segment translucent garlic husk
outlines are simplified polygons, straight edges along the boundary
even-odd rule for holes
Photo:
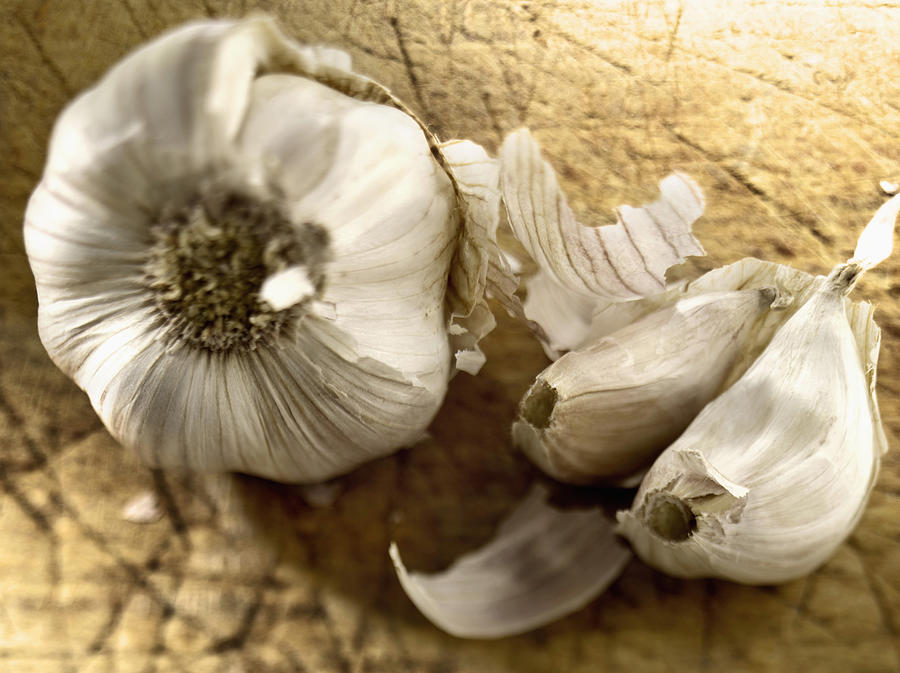
[[[534,330],[550,359],[557,359],[563,352],[580,347],[587,337],[593,313],[608,305],[635,300],[667,290],[665,271],[692,255],[706,254],[692,232],[692,225],[706,207],[700,188],[689,176],[672,172],[659,183],[660,198],[641,207],[621,206],[616,209],[616,223],[597,227],[584,226],[575,219],[551,165],[542,158],[540,148],[527,129],[522,128],[506,137],[500,151],[500,187],[509,227],[501,232],[500,244],[504,255],[496,259],[492,269],[492,292],[510,313],[524,319]],[[523,302],[515,293],[521,284],[527,293]]]
[[[266,17],[239,21],[205,21],[178,28],[129,55],[63,112],[54,129],[44,173],[27,207],[24,240],[38,290],[40,336],[53,361],[84,390],[112,435],[154,466],[238,471],[294,482],[320,481],[418,440],[440,405],[450,377],[458,368],[475,373],[484,360],[476,343],[494,324],[483,297],[489,246],[497,225],[497,167],[479,146],[464,141],[439,145],[385,88],[351,71],[349,57],[337,50],[293,44]]]
[[[518,418],[512,429],[514,442],[546,473],[561,481],[578,484],[603,482],[634,486],[659,452],[678,437],[700,410],[717,395],[773,303],[783,302],[772,287],[750,290],[702,293],[664,306],[578,350],[568,352],[542,372],[520,403]]]
[[[605,590],[621,573],[632,558],[632,553],[614,532],[615,524],[596,508],[583,510],[559,509],[548,502],[548,493],[544,485],[536,484],[498,528],[495,537],[484,546],[458,559],[444,571],[428,574],[407,570],[396,543],[391,544],[389,552],[402,587],[410,599],[436,626],[457,637],[485,639],[511,636],[533,629],[580,609]]]
[[[722,361],[713,362],[703,371],[711,376],[705,380],[682,366],[676,332],[692,333],[691,320],[684,320],[684,312],[694,314],[702,304],[712,321],[729,311],[726,298],[718,311],[715,302],[693,301],[676,308],[665,306],[646,329],[617,336],[597,333],[595,314],[633,314],[617,308],[666,293],[665,271],[690,255],[705,254],[690,229],[705,207],[701,190],[689,177],[675,172],[660,182],[658,200],[640,207],[619,206],[616,224],[597,227],[581,226],[568,206],[551,165],[541,157],[540,148],[525,128],[507,136],[500,151],[500,183],[509,225],[508,237],[500,239],[505,261],[510,261],[500,295],[509,311],[530,323],[551,360],[570,352],[540,375],[523,399],[518,420],[513,425],[513,440],[546,472],[559,480],[581,484],[602,481],[629,483],[654,455],[686,425],[685,414],[694,415],[716,392],[738,349],[732,340],[739,343],[747,330],[745,323],[716,323],[716,336],[711,340],[722,347]],[[752,324],[767,304],[756,296],[734,294],[735,309]],[[523,303],[514,294],[521,280],[527,293]],[[669,395],[662,379],[676,379],[676,388]],[[654,425],[642,421],[644,414],[662,415]],[[672,339],[660,338],[659,329],[670,330]]]
[[[798,296],[799,308],[780,328],[757,359],[735,383],[703,409],[684,433],[662,453],[644,478],[631,508],[618,514],[619,529],[643,561],[670,574],[682,577],[718,577],[751,584],[779,583],[803,576],[821,565],[853,529],[862,512],[877,475],[880,457],[886,447],[875,396],[875,375],[880,333],[872,318],[872,307],[864,302],[853,304],[843,297],[846,285],[792,271],[795,285],[807,287]]]

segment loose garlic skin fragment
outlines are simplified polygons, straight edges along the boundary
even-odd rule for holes
[[[775,335],[764,351],[738,381],[705,407],[684,433],[658,458],[644,479],[631,508],[618,514],[619,528],[642,560],[667,573],[682,577],[717,577],[750,584],[780,583],[803,576],[823,564],[856,525],[874,483],[884,443],[874,395],[874,376],[879,331],[871,320],[871,307],[866,304],[851,305],[843,298],[852,283],[837,272],[827,279],[819,278],[819,287]]]
[[[633,300],[666,291],[666,270],[693,255],[706,254],[692,232],[692,225],[706,207],[700,188],[689,176],[672,172],[659,183],[660,198],[639,208],[625,205],[616,209],[616,223],[597,227],[584,226],[576,220],[551,165],[542,158],[540,148],[528,130],[523,128],[508,135],[500,150],[500,183],[513,245],[502,245],[504,257],[512,259],[521,270],[514,274],[505,262],[498,265],[497,276],[505,277],[495,293],[509,312],[527,320],[538,336],[549,358],[555,360],[565,351],[581,347],[588,332],[593,312],[611,303]],[[513,294],[521,280],[528,292],[523,304]],[[522,276],[525,267],[537,267]]]
[[[478,247],[470,245],[465,260],[456,245],[471,238],[469,214],[490,218],[489,200],[471,206],[455,181],[453,164],[384,88],[349,70],[349,57],[339,51],[294,45],[265,17],[240,21],[206,21],[176,29],[130,55],[64,110],[53,131],[46,168],[25,212],[25,241],[39,296],[39,334],[53,361],[85,391],[111,434],[153,466],[246,472],[288,482],[319,482],[419,440],[441,403],[453,370],[454,342],[464,336],[471,370],[477,370],[476,341],[488,328],[480,313]],[[473,175],[467,190],[490,189],[491,164],[477,145],[462,143],[450,149]],[[447,287],[450,275],[465,282],[469,292]]]
[[[684,299],[657,310],[583,348],[565,354],[541,373],[520,404],[518,420],[512,425],[513,440],[544,472],[561,481],[577,484],[608,483],[634,486],[653,459],[687,427],[691,420],[719,391],[753,331],[777,296],[773,287],[741,291],[708,293]]]

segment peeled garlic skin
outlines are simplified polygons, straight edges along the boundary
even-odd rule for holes
[[[806,575],[825,562],[858,522],[877,474],[880,453],[866,378],[841,294],[826,286],[817,291],[779,330],[761,355],[739,380],[704,408],[685,433],[662,454],[645,477],[630,510],[619,512],[620,530],[643,561],[669,574],[682,577],[717,577],[749,584],[781,583]]]
[[[660,451],[677,438],[703,407],[718,393],[758,318],[768,311],[776,293],[769,288],[742,291],[712,292],[686,299],[657,310],[583,349],[569,352],[542,372],[520,404],[520,415],[513,427],[514,442],[550,476],[567,483],[586,484],[601,482],[625,483],[647,468]]]
[[[131,54],[66,108],[55,127],[44,172],[25,213],[25,242],[39,297],[39,335],[52,360],[86,392],[111,435],[156,467],[241,471],[289,482],[315,482],[346,472],[364,462],[417,442],[441,404],[452,368],[446,314],[447,278],[460,228],[453,183],[435,159],[419,124],[398,108],[353,98],[302,73],[324,71],[323,81],[354,80],[346,54],[292,44],[270,21],[259,17],[240,22],[206,21],[176,29]],[[153,228],[165,207],[179,204],[204,190],[231,191],[276,207],[297,232],[310,223],[325,232],[329,251],[322,288],[290,330],[250,348],[216,352],[170,339],[146,278]]]

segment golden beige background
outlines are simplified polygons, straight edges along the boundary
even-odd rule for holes
[[[205,16],[240,16],[257,7],[278,17],[289,35],[349,49],[359,70],[386,83],[445,138],[469,137],[495,151],[504,134],[524,124],[534,130],[584,221],[607,222],[614,205],[652,199],[658,179],[674,168],[688,172],[704,187],[709,207],[696,228],[710,255],[678,270],[683,276],[752,255],[821,273],[851,253],[860,228],[883,200],[879,180],[900,178],[900,4],[869,2],[650,2],[351,0],[293,2],[0,0],[0,451],[0,672],[67,672],[449,673],[655,671],[830,671],[876,673],[900,670],[900,387],[896,380],[900,350],[900,253],[864,278],[854,296],[875,300],[884,334],[878,391],[892,448],[862,523],[827,565],[807,579],[776,587],[744,587],[724,582],[672,580],[634,562],[604,596],[570,617],[528,635],[491,642],[460,641],[434,629],[404,597],[386,555],[390,539],[397,540],[411,568],[434,571],[484,542],[536,476],[510,446],[507,431],[517,400],[546,361],[529,334],[505,318],[484,345],[490,359],[480,377],[458,376],[426,443],[338,480],[341,497],[330,507],[310,507],[297,489],[248,478],[182,476],[145,469],[107,435],[81,392],[53,367],[36,338],[36,299],[20,233],[24,203],[40,176],[51,124],[64,104],[134,46],[185,20]],[[157,494],[165,515],[153,524],[123,521],[122,507],[147,490]]]

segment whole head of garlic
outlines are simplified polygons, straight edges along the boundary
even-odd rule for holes
[[[330,477],[417,440],[438,409],[454,368],[476,372],[482,359],[476,341],[494,325],[482,297],[487,265],[485,247],[496,224],[496,168],[480,147],[463,141],[440,146],[385,88],[353,72],[343,51],[294,45],[265,17],[240,21],[207,21],[178,28],[132,53],[66,108],[55,126],[44,173],[27,207],[24,238],[39,295],[39,334],[53,361],[85,391],[110,432],[154,466],[247,472],[285,481],[312,482]]]

